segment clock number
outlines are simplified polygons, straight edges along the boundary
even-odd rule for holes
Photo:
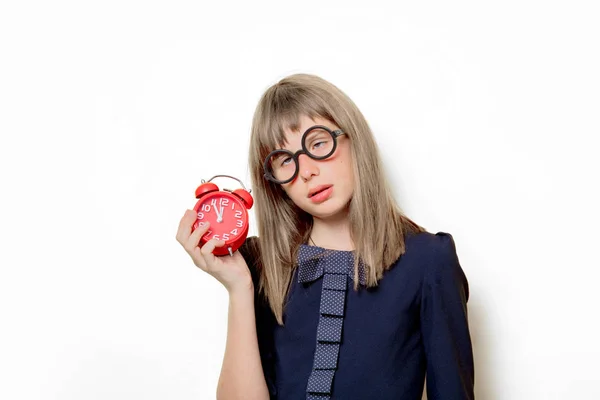
[[[202,211],[206,212],[210,212],[211,208],[209,204],[203,204],[202,207]]]
[[[238,227],[242,227],[243,226],[243,222],[242,220],[238,220],[236,223],[237,228]]]
[[[235,208],[235,203],[232,203],[232,210],[236,209]]]
[[[218,234],[216,234],[211,238],[219,240],[220,239]]]
[[[229,234],[225,234],[227,233],[223,234],[222,240],[229,240]]]
[[[241,210],[239,210],[235,212],[235,218],[240,218],[242,217],[242,213]]]
[[[233,235],[238,235],[238,231],[237,229],[233,229],[230,233]]]
[[[223,198],[221,198],[220,201],[220,205],[224,207],[227,207],[229,203],[229,199]]]
[[[198,215],[198,219],[203,219],[204,217],[204,213],[200,212],[198,212],[197,217]],[[203,226],[203,223],[202,224]]]

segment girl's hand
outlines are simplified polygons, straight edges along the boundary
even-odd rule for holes
[[[221,247],[225,244],[225,240],[210,239],[201,249],[198,245],[201,238],[208,230],[210,224],[207,223],[197,227],[192,234],[192,226],[196,220],[197,216],[194,211],[187,209],[180,222],[176,237],[177,240],[191,257],[195,265],[215,278],[224,285],[228,292],[253,288],[253,284],[250,272],[246,263],[241,254],[237,250],[232,256],[228,255],[217,257],[212,253],[215,247]]]

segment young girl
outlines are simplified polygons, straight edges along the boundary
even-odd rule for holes
[[[264,399],[421,400],[426,376],[428,399],[474,399],[474,368],[467,314],[468,283],[460,265],[452,236],[446,232],[430,233],[406,217],[395,202],[383,170],[376,142],[363,115],[352,101],[334,85],[314,75],[296,74],[279,81],[264,93],[254,113],[249,157],[258,235],[247,239],[242,247],[231,256],[215,257],[211,252],[225,242],[212,239],[199,249],[198,244],[208,225],[189,233],[197,215],[188,209],[180,222],[177,238],[198,266],[219,280],[229,291],[229,312],[226,348],[217,391],[217,399]]]

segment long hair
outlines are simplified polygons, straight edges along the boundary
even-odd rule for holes
[[[313,224],[312,216],[296,206],[279,185],[264,179],[263,161],[269,153],[285,144],[285,130],[299,131],[299,118],[303,115],[313,118],[321,117],[339,126],[350,138],[354,179],[354,190],[349,206],[350,233],[354,244],[354,291],[359,289],[358,268],[361,260],[365,268],[368,287],[376,286],[384,273],[405,251],[405,238],[407,234],[422,232],[426,230],[405,216],[395,200],[385,175],[376,141],[365,118],[351,99],[333,84],[317,76],[306,74],[295,74],[284,78],[267,89],[260,99],[253,116],[249,154],[249,164],[258,230],[257,265],[260,274],[259,291],[263,294],[279,324],[283,325],[284,303],[289,290],[296,263],[297,249],[310,238]]]

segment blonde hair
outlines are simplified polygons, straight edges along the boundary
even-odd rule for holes
[[[367,287],[376,286],[382,275],[405,251],[405,237],[407,233],[421,232],[425,230],[406,217],[394,199],[385,175],[376,142],[365,118],[351,99],[333,84],[317,76],[306,74],[295,74],[284,78],[267,89],[257,105],[252,123],[249,156],[249,163],[258,231],[258,244],[254,246],[256,265],[260,275],[259,290],[268,302],[278,323],[283,324],[284,303],[289,290],[296,262],[298,248],[309,239],[312,228],[312,216],[296,206],[279,185],[264,179],[263,161],[272,150],[282,147],[285,142],[285,130],[299,131],[299,118],[303,115],[313,118],[320,117],[328,120],[341,128],[350,137],[354,178],[354,193],[349,205],[350,234],[355,246],[354,289],[359,290],[358,264],[361,260],[366,267]]]

